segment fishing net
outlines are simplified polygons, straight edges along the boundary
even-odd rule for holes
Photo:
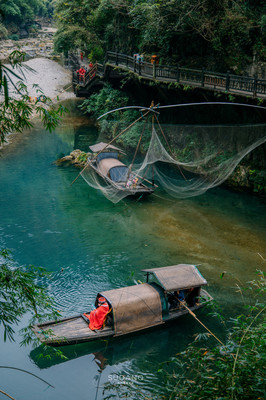
[[[157,186],[154,194],[164,191],[176,198],[187,198],[200,195],[212,188],[221,184],[230,176],[242,159],[248,155],[250,163],[252,160],[252,151],[266,142],[266,125],[243,125],[199,126],[161,125],[158,120],[155,124],[146,124],[145,129],[142,121],[132,127],[134,134],[129,130],[120,137],[118,141],[112,143],[121,147],[127,141],[126,137],[135,138],[135,143],[130,142],[137,147],[140,136],[142,136],[142,141],[138,148],[138,156],[135,157],[135,150],[131,150],[135,162],[131,166],[130,159],[121,161],[130,166],[130,170],[134,176],[138,176],[145,185],[150,186],[154,181]],[[99,189],[111,202],[116,203],[128,196],[128,192],[118,189],[111,184],[104,181],[89,165],[81,174],[87,183],[94,188]],[[264,163],[264,150],[262,145],[261,155],[256,152],[256,163]],[[120,123],[119,127],[123,128]],[[102,137],[97,140],[102,140]]]

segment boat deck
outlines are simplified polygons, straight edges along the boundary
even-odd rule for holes
[[[88,323],[79,315],[70,318],[66,318],[62,320],[56,321],[47,322],[43,324],[36,325],[33,330],[37,337],[43,342],[45,341],[46,344],[61,345],[65,344],[78,343],[94,340],[101,338],[113,336],[114,332],[111,327],[106,326],[102,330],[98,330],[92,331],[89,327]]]

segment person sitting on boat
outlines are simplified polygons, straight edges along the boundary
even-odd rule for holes
[[[89,320],[89,328],[92,330],[98,330],[102,328],[109,310],[109,306],[106,299],[103,297],[99,297],[98,300],[98,304],[96,309],[92,311],[88,314],[84,313],[83,315]]]
[[[128,179],[126,185],[128,188],[132,186],[134,183],[134,177],[131,173],[128,177]]]
[[[183,301],[184,303],[185,298],[185,294],[183,290],[178,290],[173,293],[171,293],[168,295],[169,309],[169,310],[174,309],[178,307],[181,308],[182,304]]]
[[[138,178],[137,177],[133,179],[133,186],[135,189],[138,182]]]
[[[188,307],[192,307],[196,305],[199,305],[199,288],[190,288],[189,290],[188,288],[188,293],[186,297],[186,301],[188,305]]]
[[[131,179],[132,178],[128,179],[126,186],[129,188],[130,186],[131,188],[132,183],[133,183]]]

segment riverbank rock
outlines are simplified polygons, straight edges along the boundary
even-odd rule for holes
[[[238,165],[235,170],[225,183],[228,186],[237,190],[256,193],[260,195],[266,195],[266,171],[260,170],[255,169],[250,166],[242,165]]]
[[[18,50],[26,53],[26,59],[38,57],[44,57],[52,59],[56,59],[56,54],[54,53],[53,36],[57,29],[52,27],[48,26],[40,29],[35,33],[31,35],[27,38],[16,40],[9,39],[0,41],[0,61],[8,60],[9,55],[15,50]]]
[[[78,168],[80,168],[84,167],[87,162],[89,157],[91,154],[92,153],[87,153],[82,151],[78,149],[76,149],[70,153],[70,155],[65,156],[56,160],[55,164],[59,166],[62,165],[73,165]]]

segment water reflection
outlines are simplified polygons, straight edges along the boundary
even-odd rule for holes
[[[48,359],[39,356],[44,352],[42,346],[31,351],[30,357],[37,366],[42,369],[52,368],[62,363],[66,364],[71,363],[76,359],[83,358],[83,368],[87,368],[87,373],[91,376],[98,377],[95,383],[95,393],[98,386],[98,395],[101,399],[102,393],[105,383],[115,383],[122,384],[126,376],[126,383],[130,383],[131,387],[137,389],[141,386],[144,391],[156,393],[160,393],[163,389],[157,371],[161,363],[169,360],[173,355],[183,351],[188,344],[193,340],[193,335],[203,331],[197,322],[187,315],[174,322],[170,326],[159,327],[149,332],[117,339],[103,340],[95,342],[69,346],[60,347],[60,350],[67,359],[57,358]],[[213,322],[208,319],[206,310],[201,310],[198,314],[199,318],[209,325],[212,330],[215,325],[217,327],[217,321]],[[223,340],[223,328],[220,324],[219,329],[219,335]],[[99,380],[101,385],[97,386]]]

